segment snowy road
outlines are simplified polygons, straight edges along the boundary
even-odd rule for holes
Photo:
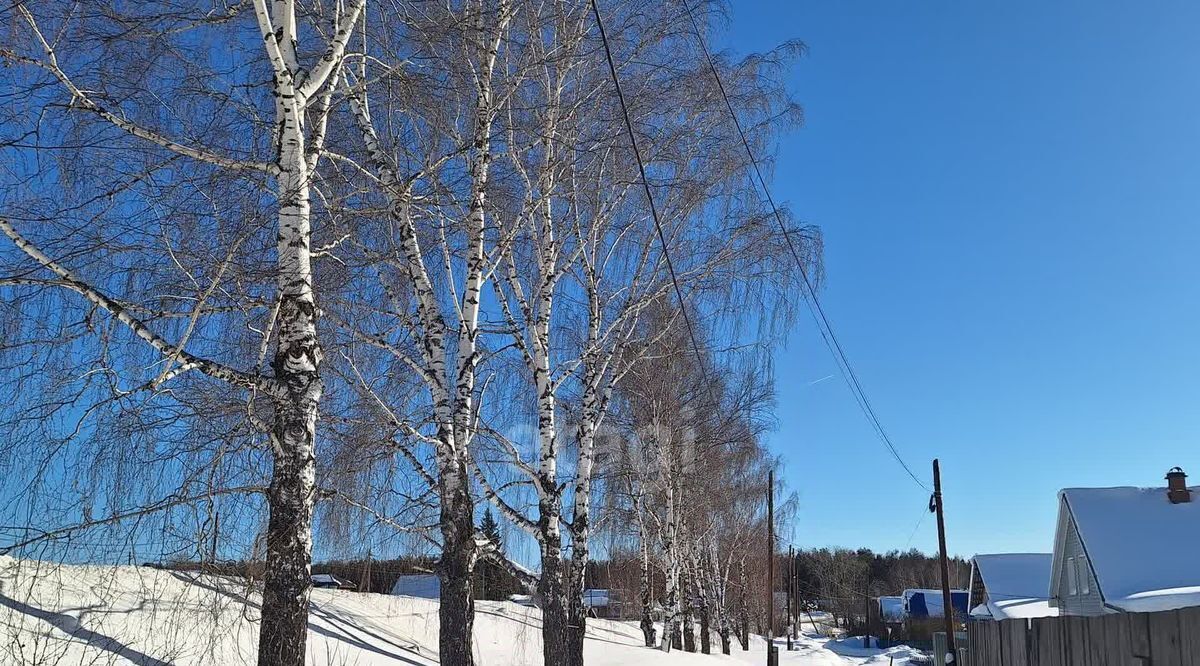
[[[907,648],[894,648],[890,650],[863,649],[858,641],[851,640],[843,643],[809,635],[803,635],[795,642],[793,651],[787,652],[784,641],[779,641],[780,651],[780,663],[795,666],[845,666],[886,665],[890,663],[899,666],[906,665],[915,652]],[[765,663],[765,642],[758,640],[750,652],[735,651],[733,656],[743,663],[760,665]],[[697,666],[706,662],[696,661]]]

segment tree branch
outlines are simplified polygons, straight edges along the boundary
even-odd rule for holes
[[[260,486],[240,486],[238,487],[208,491],[204,493],[185,497],[173,495],[151,506],[97,520],[88,520],[73,526],[60,528],[42,533],[36,536],[0,549],[0,555],[5,555],[17,549],[36,543],[64,536],[76,531],[116,523],[124,520],[145,516],[156,512],[222,495],[262,493],[267,489]]]
[[[0,50],[0,55],[43,68],[55,76],[72,96],[72,106],[94,113],[117,127],[134,136],[149,141],[175,153],[218,166],[241,170],[252,170],[272,174],[276,173],[276,167],[269,163],[235,159],[206,150],[181,144],[157,132],[144,128],[109,111],[94,101],[75,85],[58,64],[55,51],[40,30],[33,16],[22,3],[18,3],[17,8],[34,33],[48,60],[44,61],[20,56],[9,50]]]
[[[53,260],[18,232],[7,220],[0,218],[0,231],[10,238],[17,248],[45,268],[58,275],[68,288],[78,292],[95,305],[111,313],[138,337],[169,358],[173,357],[183,362],[185,366],[194,367],[209,376],[243,388],[261,390],[273,394],[277,393],[278,387],[272,378],[240,371],[210,360],[196,356],[167,341],[152,331],[140,320],[132,315],[123,305],[77,277],[69,270]]]

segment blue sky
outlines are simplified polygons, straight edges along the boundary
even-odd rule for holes
[[[1200,4],[1181,2],[869,2],[736,0],[720,45],[736,53],[762,50],[791,37],[807,42],[811,53],[795,65],[789,83],[806,110],[807,126],[783,140],[773,190],[802,218],[824,229],[828,280],[822,301],[883,422],[903,454],[927,478],[932,457],[943,460],[950,551],[960,553],[1051,550],[1058,488],[1071,486],[1159,484],[1168,467],[1180,464],[1200,478],[1200,182]],[[795,329],[778,367],[779,425],[769,444],[787,459],[787,479],[801,500],[794,540],[800,544],[904,548],[928,499],[875,440],[839,376],[831,359],[806,315]],[[929,551],[937,546],[933,519],[925,518],[910,545]]]

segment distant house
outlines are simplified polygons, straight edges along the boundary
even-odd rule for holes
[[[878,607],[878,616],[884,624],[899,624],[903,622],[905,616],[904,609],[904,596],[882,596],[877,599]]]
[[[311,575],[311,581],[314,588],[342,589],[347,590],[356,590],[357,586],[353,583],[337,577],[328,573],[320,573]]]
[[[610,591],[606,589],[585,589],[583,593],[583,603],[585,607],[590,609],[603,608],[609,607],[610,599]]]
[[[1192,496],[1200,487],[1188,488],[1184,471],[1176,467],[1167,474],[1168,488],[1071,488],[1060,491],[1058,517],[1050,583],[1050,604],[1066,615],[1098,615],[1115,612],[1152,612],[1200,605],[1200,560],[1195,556],[1200,549],[1200,502],[1192,502]]]
[[[909,620],[919,620],[944,617],[944,598],[941,590],[927,589],[906,589],[903,594],[905,618]],[[951,590],[952,612],[957,616],[966,617],[968,613],[968,600],[969,594],[967,590]]]
[[[421,574],[406,574],[400,575],[392,588],[390,594],[398,596],[406,596],[429,599],[440,599],[440,580],[437,574],[427,573]]]
[[[1049,600],[1049,585],[1053,556],[1049,553],[1008,553],[1004,554],[978,554],[971,559],[971,580],[968,605],[971,619],[992,619],[997,620],[1057,616],[1059,610],[1051,606]]]
[[[534,595],[528,594],[512,594],[508,596],[508,601],[525,607],[536,608],[538,605]]]
[[[623,605],[622,595],[619,590],[599,589],[585,589],[583,593],[583,603],[589,614],[594,617],[614,619],[622,618]]]

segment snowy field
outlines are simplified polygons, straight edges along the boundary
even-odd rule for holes
[[[0,664],[46,666],[139,664],[152,666],[218,664],[253,664],[258,613],[257,596],[230,579],[136,567],[71,566],[0,557]],[[336,666],[431,666],[437,664],[437,603],[423,599],[320,589],[313,591],[308,650],[310,664]],[[540,666],[540,611],[506,602],[478,602],[474,650],[480,666]],[[736,648],[731,656],[690,654],[679,651],[666,654],[640,646],[641,635],[635,624],[598,620],[590,621],[585,653],[588,666],[763,664],[765,644],[758,639],[750,653]],[[840,643],[804,636],[795,652],[781,652],[781,663],[818,666],[906,663],[908,649],[864,650],[851,640]]]

